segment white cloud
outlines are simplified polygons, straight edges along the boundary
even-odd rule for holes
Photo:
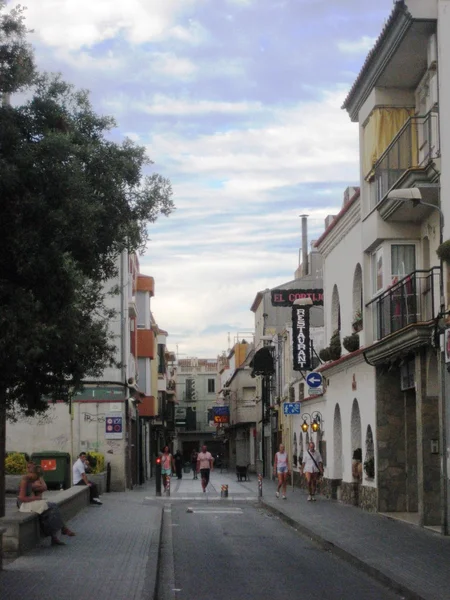
[[[361,54],[366,53],[371,50],[374,45],[377,39],[372,37],[366,36],[362,36],[361,38],[353,40],[342,40],[337,43],[338,48],[341,52],[349,54]]]
[[[45,45],[73,50],[88,47],[121,34],[130,42],[137,44],[174,36],[185,41],[197,43],[204,33],[200,25],[192,21],[187,28],[177,24],[177,18],[203,0],[163,0],[129,0],[125,2],[121,0],[80,0],[72,1],[50,0],[35,0],[29,4],[27,12],[27,25],[35,30],[35,34]],[[20,4],[20,0],[14,0],[12,6]]]
[[[223,112],[247,112],[249,117],[258,109],[265,121],[259,126],[184,138],[176,134],[155,134],[148,147],[151,156],[158,156],[158,162],[167,160],[173,168],[186,174],[195,173],[200,177],[214,178],[223,182],[223,192],[229,196],[237,193],[257,197],[256,193],[306,182],[325,181],[358,181],[358,127],[350,123],[346,114],[340,108],[343,98],[341,92],[327,91],[321,100],[304,103],[288,108],[276,108],[271,110],[245,103],[214,103],[210,106],[209,102],[189,103],[178,101],[163,100],[146,109],[153,113],[190,114],[201,113],[207,109],[222,108]]]
[[[182,116],[199,115],[209,113],[236,114],[256,112],[263,110],[260,102],[231,102],[223,101],[193,100],[181,98],[177,98],[161,95],[155,95],[150,101],[138,103],[135,107],[149,114],[164,115],[175,115]]]
[[[196,65],[188,59],[178,57],[172,53],[162,53],[158,52],[150,55],[150,69],[153,74],[182,79],[189,79],[197,70]]]

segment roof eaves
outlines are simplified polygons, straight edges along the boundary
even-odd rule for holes
[[[373,47],[367,55],[362,67],[347,96],[341,108],[347,110],[354,121],[356,111],[351,108],[356,99],[357,93],[360,88],[364,78],[368,75],[370,69],[374,64],[377,57],[381,49],[397,22],[400,16],[412,18],[408,10],[404,0],[397,0],[393,9]]]
[[[313,246],[318,247],[338,223],[350,208],[356,201],[360,196],[360,188],[356,188],[355,194],[348,201],[319,238]]]

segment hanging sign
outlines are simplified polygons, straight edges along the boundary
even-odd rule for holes
[[[293,340],[293,369],[299,371],[311,369],[311,351],[310,328],[310,321],[309,306],[293,305],[292,308],[292,318],[293,326],[292,330]]]

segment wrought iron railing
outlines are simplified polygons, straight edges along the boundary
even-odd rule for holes
[[[416,270],[392,285],[383,293],[365,306],[372,309],[374,328],[374,336],[379,340],[414,323],[431,321],[439,312],[439,289],[440,267],[434,267],[429,270]]]
[[[377,162],[374,168],[374,183],[375,189],[374,200],[377,205],[387,194],[405,172],[413,168],[423,167],[440,154],[438,118],[438,112],[430,112],[424,116],[415,116],[408,119]]]

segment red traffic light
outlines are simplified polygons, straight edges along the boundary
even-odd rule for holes
[[[161,462],[161,458],[159,457],[157,458],[156,459],[156,464],[160,464]]]

